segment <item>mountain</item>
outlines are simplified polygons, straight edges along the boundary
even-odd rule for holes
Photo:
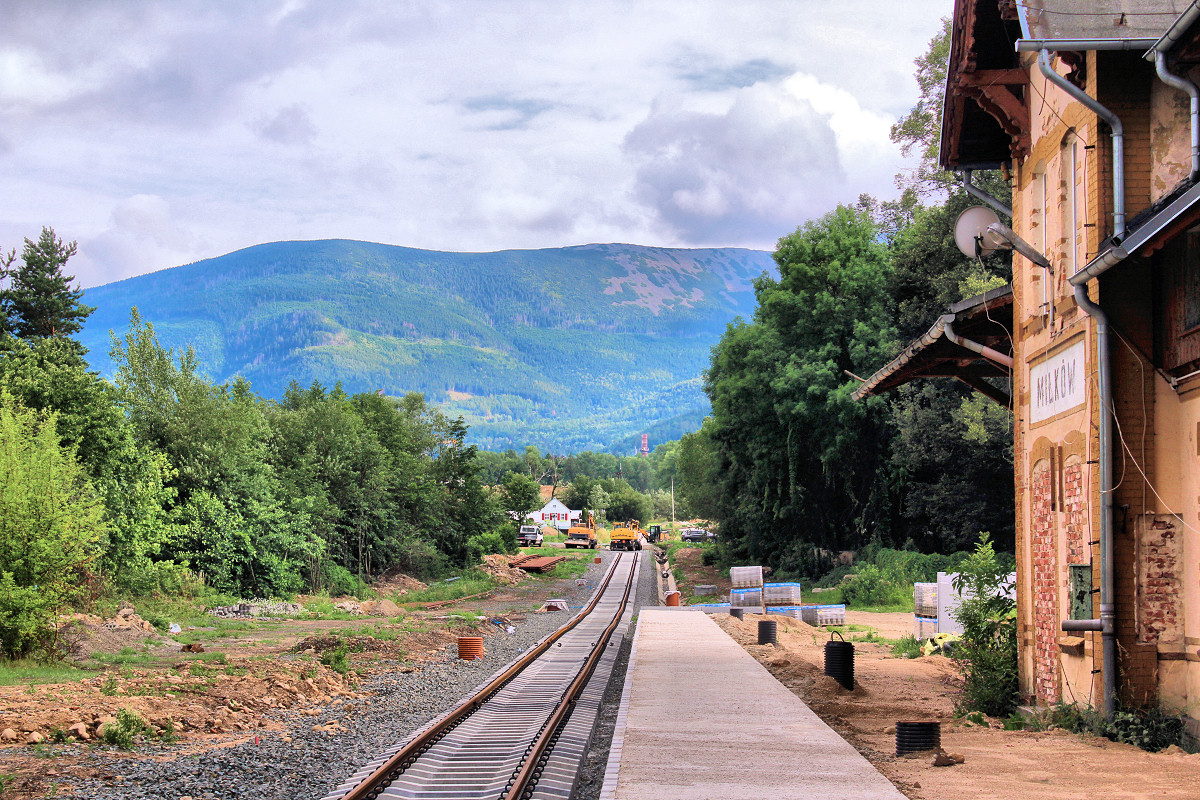
[[[440,252],[347,240],[272,243],[86,290],[83,302],[96,307],[81,336],[94,368],[110,375],[109,331],[126,332],[131,306],[152,322],[164,347],[193,346],[205,371],[218,382],[242,374],[263,397],[279,397],[292,379],[304,387],[316,380],[329,387],[339,380],[347,391],[421,392],[471,424],[471,441],[486,450],[535,444],[552,452],[625,449],[631,437],[646,431],[656,443],[696,428],[709,407],[700,380],[712,347],[735,315],[750,316],[754,307],[753,278],[776,269],[769,253],[742,249],[674,249],[615,244],[479,253]]]

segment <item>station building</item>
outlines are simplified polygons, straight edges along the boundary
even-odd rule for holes
[[[1200,718],[1200,89],[1200,5],[1182,0],[955,0],[939,161],[969,184],[972,170],[1001,169],[1012,181],[1011,208],[968,185],[1015,235],[1012,285],[950,307],[923,336],[859,387],[858,396],[881,392],[916,376],[955,376],[1013,410],[1020,688],[1028,701],[1041,705],[1078,702],[1112,710],[1117,705],[1160,705],[1187,715],[1193,736]],[[1007,236],[990,226],[978,238],[986,246]]]

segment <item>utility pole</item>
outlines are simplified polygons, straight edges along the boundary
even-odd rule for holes
[[[672,533],[674,533],[676,528],[675,509],[674,486],[674,478],[672,475],[670,484],[671,492],[671,523]]]

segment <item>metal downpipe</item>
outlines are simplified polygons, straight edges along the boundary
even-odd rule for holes
[[[947,339],[954,344],[960,346],[977,353],[988,360],[1012,370],[1014,363],[1013,358],[982,344],[958,335],[954,331],[951,322],[947,321],[943,326],[943,331]]]
[[[1012,209],[995,197],[979,188],[972,183],[972,178],[973,170],[968,169],[961,172],[962,185],[965,191],[972,196],[980,200],[994,209],[1012,219]]]
[[[1055,71],[1050,63],[1049,50],[1041,49],[1038,53],[1038,62],[1041,71],[1046,78],[1096,114],[1110,126],[1113,146],[1113,208],[1114,240],[1122,237],[1125,232],[1124,141],[1123,125],[1116,115]]]
[[[1109,340],[1108,319],[1103,310],[1088,297],[1086,283],[1073,282],[1075,300],[1096,322],[1099,395],[1099,449],[1101,516],[1100,545],[1101,555],[1100,608],[1099,628],[1102,635],[1104,711],[1109,720],[1115,714],[1117,702],[1117,677],[1116,608],[1114,592],[1113,540],[1113,492],[1111,446],[1111,374],[1109,358]],[[1095,622],[1090,620],[1076,622],[1089,624],[1067,627],[1067,620],[1063,624],[1063,630],[1096,630]]]
[[[1193,181],[1200,177],[1200,88],[1192,81],[1169,72],[1166,65],[1166,57],[1164,52],[1160,50],[1154,50],[1154,58],[1156,70],[1159,77],[1164,83],[1188,94],[1190,98],[1191,167],[1190,177]]]

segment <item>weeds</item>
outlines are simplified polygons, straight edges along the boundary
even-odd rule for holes
[[[1183,720],[1181,716],[1170,714],[1156,707],[1145,709],[1123,709],[1116,712],[1110,721],[1097,709],[1081,705],[1059,703],[1048,712],[1049,722],[1054,725],[1074,732],[1104,737],[1113,741],[1131,744],[1150,752],[1156,752],[1172,745],[1185,745]]]
[[[1009,568],[1006,560],[997,557],[988,534],[983,533],[974,552],[961,563],[955,589],[967,595],[953,614],[964,629],[956,658],[962,663],[964,683],[962,694],[956,702],[956,709],[961,712],[980,711],[991,716],[1006,717],[1015,710],[1018,700],[1018,680],[1015,602],[1007,595]]]
[[[918,658],[923,654],[922,649],[922,642],[918,640],[912,635],[908,635],[893,643],[891,649],[894,656],[906,658]]]
[[[105,725],[102,737],[105,743],[126,750],[133,748],[135,737],[151,732],[148,724],[134,710],[123,708],[118,711],[114,722]]]
[[[115,696],[118,692],[119,687],[115,676],[110,674],[106,678],[100,688],[101,694],[107,696]]]
[[[336,647],[325,651],[320,658],[320,662],[324,665],[329,667],[340,674],[345,675],[349,670],[349,664],[347,658],[347,647],[344,642]]]

